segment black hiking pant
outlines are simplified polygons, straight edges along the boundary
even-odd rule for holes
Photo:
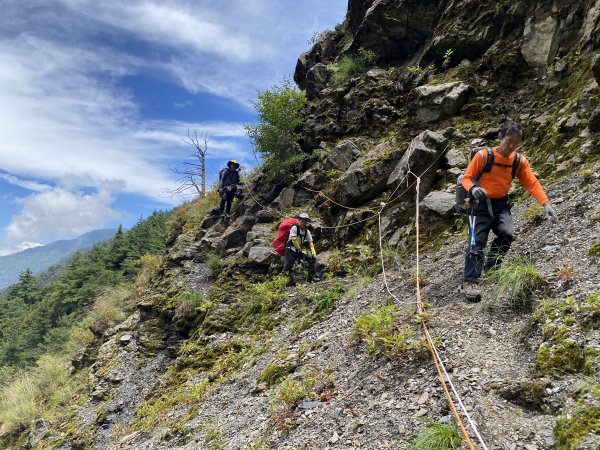
[[[221,195],[220,209],[221,215],[224,211],[225,212],[229,213],[231,210],[232,201],[233,201],[235,195],[235,191],[233,190],[231,191],[224,191]]]
[[[316,274],[316,258],[305,258],[303,254],[299,251],[294,250],[287,246],[285,250],[283,272],[289,273],[293,267],[296,261],[302,261],[304,258],[308,262],[309,274],[309,278],[313,278]]]
[[[475,223],[475,243],[471,245],[471,232],[469,229],[469,238],[465,258],[464,281],[477,281],[482,274],[483,270],[489,270],[501,264],[503,257],[508,251],[514,238],[513,223],[508,198],[490,199],[491,206],[494,217],[490,215],[487,202],[483,201],[474,207]],[[486,260],[483,253],[491,230],[496,236],[492,243]],[[471,214],[471,210],[468,210],[468,218]]]

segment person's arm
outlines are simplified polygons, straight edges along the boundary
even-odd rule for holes
[[[314,245],[312,241],[309,241],[309,247],[311,252],[314,257],[316,257],[316,251]]]
[[[297,225],[294,225],[290,230],[290,240],[297,251],[301,251],[301,247],[299,242],[298,240],[298,236]]]
[[[480,150],[471,161],[468,166],[465,172],[461,181],[463,187],[468,193],[475,185],[475,180],[478,174],[483,170],[485,163],[483,156]]]
[[[544,205],[550,201],[539,181],[535,175],[528,160],[523,156],[521,156],[522,161],[517,171],[517,176],[523,185],[535,199],[539,204]]]

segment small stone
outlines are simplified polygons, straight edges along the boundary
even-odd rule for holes
[[[399,424],[398,429],[398,433],[401,434],[405,434],[407,433],[407,429],[405,425],[401,424]]]
[[[128,345],[132,338],[132,335],[128,334],[124,334],[120,339],[120,344],[123,345]]]
[[[426,392],[424,392],[419,398],[417,402],[420,404],[426,404],[429,398],[429,394]]]
[[[429,411],[425,408],[422,408],[414,414],[413,417],[420,417],[425,416],[428,412]]]
[[[310,410],[316,408],[321,405],[321,401],[309,401],[307,402],[302,402],[298,405],[296,409],[299,410]]]
[[[328,442],[332,444],[333,444],[337,443],[340,439],[340,438],[337,432],[334,432],[333,436],[330,438]]]
[[[526,450],[538,450],[538,447],[536,445],[530,444],[526,444],[525,447]]]

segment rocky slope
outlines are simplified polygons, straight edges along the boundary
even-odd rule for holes
[[[266,182],[268,173],[258,173],[247,187],[248,195],[237,205],[230,222],[208,216],[198,228],[175,227],[169,250],[136,314],[104,334],[88,357],[75,362],[79,370],[89,371],[89,393],[80,400],[71,419],[48,428],[42,423],[13,440],[33,448],[240,449],[411,448],[412,439],[427,425],[423,419],[449,421],[450,412],[417,322],[427,320],[453,380],[489,449],[598,448],[600,408],[598,260],[600,233],[600,171],[599,150],[600,114],[599,1],[527,2],[349,0],[347,19],[333,31],[322,33],[314,47],[299,58],[294,78],[309,99],[301,149],[306,155],[289,184]],[[454,182],[474,141],[493,144],[500,123],[508,116],[523,123],[526,131],[525,153],[539,173],[562,219],[557,226],[544,222],[523,190],[517,187],[515,214],[518,237],[511,252],[535,260],[536,285],[511,302],[512,289],[497,293],[491,282],[481,304],[464,304],[460,290],[465,235],[463,218],[451,215]],[[281,266],[268,249],[279,220],[303,209],[315,217],[315,235],[326,282],[290,285],[277,274]],[[421,277],[429,318],[415,316],[415,205],[414,174],[420,175]],[[370,328],[377,318],[394,322],[386,329],[399,338],[391,348],[372,338],[381,328]],[[381,220],[382,253],[394,301],[386,290],[381,275],[378,216]],[[357,69],[340,78],[343,57],[354,58]],[[366,50],[374,52],[369,67],[359,60]]]

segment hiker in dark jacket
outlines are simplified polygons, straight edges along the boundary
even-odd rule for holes
[[[237,190],[237,186],[240,182],[239,168],[240,166],[235,159],[227,162],[227,168],[222,170],[220,176],[219,192],[221,197],[220,210],[221,216],[225,213],[229,214],[230,212],[233,199]]]
[[[485,152],[480,152],[475,155],[468,166],[462,179],[462,185],[472,200],[469,212],[470,226],[470,241],[466,252],[465,261],[463,291],[468,301],[480,301],[481,295],[478,283],[483,270],[490,270],[499,265],[509,249],[514,238],[513,231],[513,222],[508,197],[508,193],[511,185],[513,165],[517,148],[522,145],[524,135],[522,127],[515,122],[506,121],[499,131],[499,145],[493,148],[493,162],[489,172],[482,171],[486,165]],[[555,223],[559,220],[557,215],[539,181],[534,174],[529,162],[524,156],[520,155],[515,175],[535,199],[539,203],[544,207],[545,216]],[[490,230],[496,235],[491,245],[489,253],[485,259],[484,252]]]

